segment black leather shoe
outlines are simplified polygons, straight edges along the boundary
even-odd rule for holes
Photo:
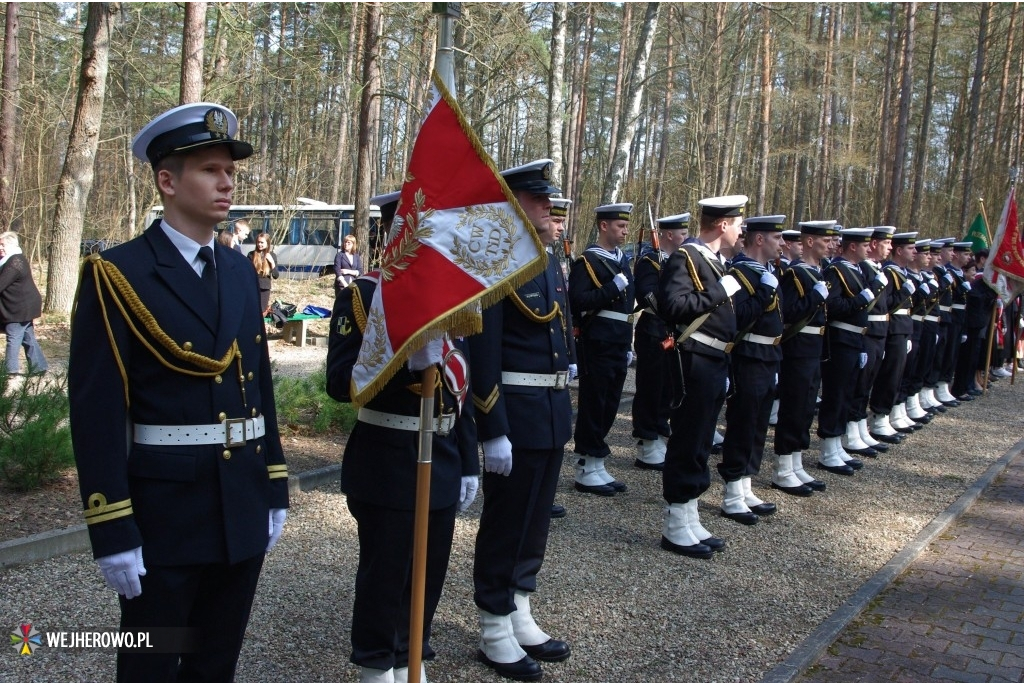
[[[614,480],[606,485],[612,488],[615,492],[619,493],[627,491],[627,487],[624,483]]]
[[[894,426],[895,430],[906,435],[910,434],[918,430],[919,427],[916,423],[912,426],[904,427],[902,428]]]
[[[931,410],[937,413],[944,413],[947,411],[947,407],[945,405],[941,404],[939,405],[931,408]]]
[[[550,639],[543,643],[538,645],[520,645],[527,655],[535,660],[554,663],[564,661],[571,656],[571,650],[566,642],[553,639]]]
[[[902,437],[898,433],[894,435],[885,435],[869,432],[872,438],[879,441],[891,444],[898,444],[902,441]]]
[[[977,388],[972,388],[967,392],[975,397],[980,396],[984,393],[981,389]]]
[[[855,470],[859,470],[863,468],[863,463],[858,459],[853,458],[849,460],[844,460],[846,464]]]
[[[771,488],[779,490],[787,494],[800,497],[810,497],[814,491],[809,485],[791,486],[782,486],[772,482],[771,484]]]
[[[974,396],[969,393],[970,392],[966,392],[956,398],[961,403],[965,402],[969,402],[974,400]]]
[[[942,402],[945,406],[953,408],[960,406],[960,402],[958,400],[954,399],[955,400],[946,401]]]
[[[820,492],[827,490],[827,485],[825,482],[816,479],[804,484],[810,487],[813,491]]]
[[[711,548],[706,545],[701,543],[688,546],[679,545],[670,541],[666,537],[662,536],[661,543],[661,548],[668,551],[681,555],[694,558],[709,559],[713,556],[713,552]]]
[[[844,446],[845,451],[850,454],[855,454],[859,456],[872,457],[877,457],[878,451],[874,448],[870,447],[857,449],[853,449]]]
[[[871,446],[871,450],[872,449],[879,453],[884,453],[888,451],[890,445],[880,442],[876,444]]]
[[[528,655],[513,663],[500,663],[490,660],[482,650],[478,650],[477,657],[479,661],[493,669],[501,676],[523,682],[535,682],[542,680],[543,672],[540,666]]]
[[[722,517],[728,518],[744,525],[753,525],[757,524],[759,520],[759,516],[751,511],[747,512],[729,513],[721,509],[720,513]]]
[[[764,502],[761,504],[749,507],[752,512],[760,516],[765,516],[774,514],[777,510],[777,506],[773,503],[768,502]]]
[[[819,461],[817,464],[817,468],[839,475],[850,476],[854,475],[854,469],[848,465],[845,464],[841,466],[828,466]]]
[[[566,516],[567,512],[564,506],[557,504],[552,504],[551,511],[551,518],[562,518]]]
[[[594,494],[602,496],[614,496],[617,491],[609,485],[584,485],[578,482],[574,482],[575,490],[584,493]]]
[[[639,469],[643,470],[664,471],[664,462],[657,463],[653,464],[641,461],[640,459],[635,459],[634,466]]]
[[[918,418],[908,417],[920,426],[923,426],[929,423],[932,419],[932,415],[927,413],[926,413],[924,417]]]
[[[700,540],[700,544],[707,546],[714,552],[722,552],[724,549],[726,544],[724,540],[717,537],[712,536],[705,539]]]

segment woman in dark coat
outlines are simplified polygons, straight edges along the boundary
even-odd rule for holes
[[[44,373],[49,367],[34,332],[33,320],[41,315],[41,295],[33,280],[29,263],[22,253],[16,233],[9,231],[0,235],[0,323],[6,332],[6,366],[9,374],[21,374],[19,348],[24,347],[29,366],[28,373]]]
[[[348,235],[344,237],[342,247],[338,252],[335,258],[334,268],[336,275],[336,289],[340,291],[349,285],[352,281],[363,273],[361,258],[357,253],[357,242],[354,235]]]
[[[248,256],[257,272],[260,295],[260,301],[263,314],[265,318],[270,311],[270,295],[272,280],[278,278],[277,259],[271,248],[270,239],[268,233],[261,233],[256,239],[256,249],[249,252]]]

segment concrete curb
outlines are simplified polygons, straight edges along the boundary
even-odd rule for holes
[[[818,661],[822,654],[833,644],[845,627],[859,615],[869,603],[891,584],[894,580],[916,560],[929,544],[941,534],[978,500],[982,493],[1024,450],[1024,440],[1021,440],[999,459],[949,507],[934,518],[915,538],[869,579],[840,607],[824,621],[780,664],[765,674],[760,682],[767,683],[786,683],[791,682]]]
[[[86,524],[81,524],[70,528],[54,530],[0,543],[0,569],[41,561],[60,555],[90,551],[90,542]],[[340,482],[341,465],[339,464],[325,467],[289,477],[288,489],[290,494],[313,489],[332,482]]]

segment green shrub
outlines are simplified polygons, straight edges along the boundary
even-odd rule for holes
[[[274,377],[275,397],[279,423],[290,425],[308,425],[314,433],[324,433],[332,430],[351,431],[356,419],[356,410],[352,405],[338,402],[330,397],[326,391],[326,366],[322,365],[316,372],[301,378],[278,376]]]
[[[16,490],[25,491],[38,488],[58,478],[63,471],[74,464],[69,423],[69,408],[66,373],[52,373],[45,375],[9,376],[4,365],[0,365],[0,475],[9,486]]]

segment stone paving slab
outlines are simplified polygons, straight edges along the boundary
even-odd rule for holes
[[[1019,453],[959,518],[929,544],[893,583],[876,596],[844,629],[813,665],[793,680],[799,682],[1024,682],[1024,457]]]

